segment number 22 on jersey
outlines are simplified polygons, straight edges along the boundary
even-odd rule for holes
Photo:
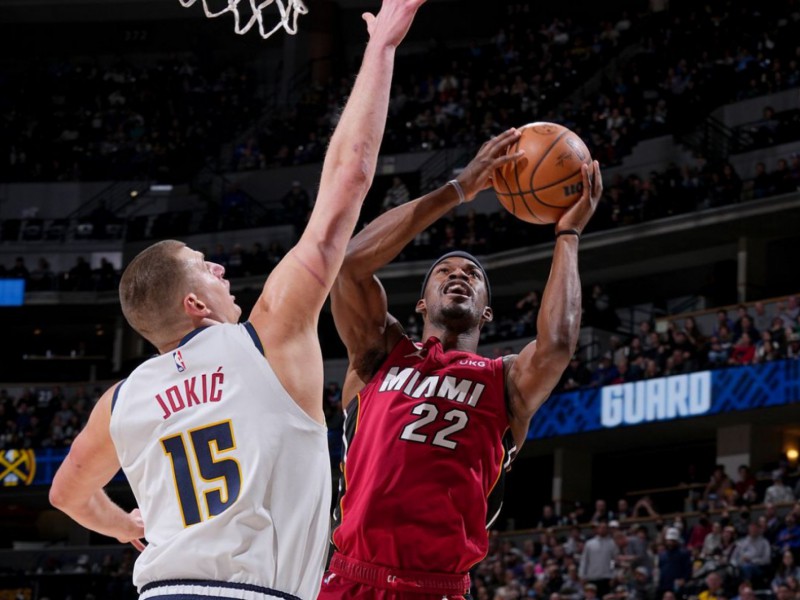
[[[176,492],[185,527],[191,526],[221,513],[231,506],[238,498],[241,488],[241,469],[237,460],[233,457],[220,458],[220,456],[236,449],[233,427],[230,420],[204,426],[160,439],[164,451],[171,461]],[[219,486],[203,490],[198,489],[196,476],[204,482],[219,482]],[[205,510],[201,512],[201,508],[198,496],[202,498]]]
[[[402,440],[424,443],[428,442],[428,435],[418,433],[417,430],[435,421],[439,413],[436,405],[429,403],[421,403],[413,407],[411,413],[422,417],[405,426],[400,436]],[[458,409],[451,409],[443,415],[443,420],[452,424],[438,430],[430,442],[434,445],[453,450],[457,445],[457,441],[451,440],[449,436],[465,428],[469,421],[468,413]]]

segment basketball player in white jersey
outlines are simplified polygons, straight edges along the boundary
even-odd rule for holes
[[[370,37],[359,74],[326,153],[316,204],[302,237],[270,275],[246,323],[238,324],[240,314],[222,266],[208,262],[202,254],[176,241],[162,241],[141,252],[127,268],[120,282],[120,299],[125,318],[160,351],[102,396],[55,477],[50,493],[51,502],[85,527],[143,549],[132,575],[142,598],[228,598],[259,600],[275,598],[317,598],[328,545],[331,474],[323,412],[323,363],[317,332],[318,316],[339,269],[363,201],[372,182],[385,125],[395,52],[424,0],[384,0],[378,15],[364,14]],[[122,467],[140,507],[128,514],[110,500],[102,489]]]

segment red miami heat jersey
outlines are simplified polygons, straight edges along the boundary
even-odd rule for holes
[[[465,573],[486,555],[488,545],[487,528],[499,513],[503,489],[502,481],[509,454],[509,422],[504,394],[503,359],[492,360],[465,351],[443,351],[440,341],[433,336],[422,346],[405,337],[397,344],[373,378],[345,410],[345,442],[339,503],[334,513],[333,543],[342,554],[363,562],[407,570],[454,574]]]

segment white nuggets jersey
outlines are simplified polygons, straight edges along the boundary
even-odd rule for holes
[[[184,594],[239,598],[297,597],[306,600],[317,598],[328,546],[331,475],[326,428],[307,415],[290,397],[266,360],[258,337],[251,323],[217,325],[196,330],[186,336],[176,350],[147,360],[121,383],[114,398],[110,431],[120,462],[142,512],[148,545],[135,564],[133,580],[143,598]]]

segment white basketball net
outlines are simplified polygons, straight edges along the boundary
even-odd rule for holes
[[[213,0],[201,0],[206,17],[214,18],[229,12],[233,13],[235,22],[235,32],[241,35],[246,34],[257,22],[260,34],[265,40],[282,27],[287,33],[292,35],[297,32],[297,22],[299,15],[308,13],[308,9],[302,0],[246,0],[249,7],[249,14],[240,14],[240,4],[244,4],[243,0],[222,0],[227,2],[227,6],[220,10],[213,10],[208,4]],[[280,15],[280,21],[271,29],[267,30],[264,23],[263,11],[273,3],[277,5]],[[178,0],[183,7],[192,7],[198,0]]]

